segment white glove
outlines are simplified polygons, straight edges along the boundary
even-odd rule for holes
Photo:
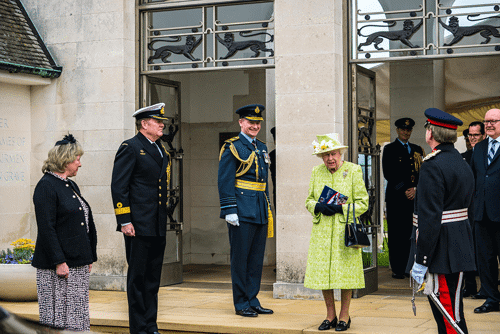
[[[234,226],[239,226],[239,219],[237,214],[229,214],[225,216],[225,220],[230,224]]]
[[[424,282],[424,278],[426,273],[428,269],[429,268],[425,266],[417,263],[415,262],[412,268],[411,273],[411,274],[413,278],[418,284],[422,284]]]

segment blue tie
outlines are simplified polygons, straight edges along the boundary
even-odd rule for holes
[[[490,165],[496,153],[496,149],[498,142],[496,140],[492,140],[490,143],[490,149],[488,155],[488,165]]]

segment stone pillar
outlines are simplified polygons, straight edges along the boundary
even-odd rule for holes
[[[312,141],[316,139],[316,134],[338,132],[343,139],[344,120],[343,105],[343,53],[342,0],[333,0],[304,1],[298,0],[275,0],[276,61],[275,74],[276,98],[277,164],[277,281],[274,285],[274,298],[315,298],[320,296],[319,291],[310,290],[303,287],[312,221],[311,214],[304,208],[312,168],[323,162],[312,154]]]
[[[48,150],[69,131],[82,143],[85,153],[82,158],[82,166],[75,180],[92,209],[98,236],[98,260],[93,267],[91,279],[91,288],[104,289],[125,289],[126,264],[122,234],[117,232],[110,192],[111,174],[115,152],[123,140],[132,136],[135,132],[132,114],[135,109],[135,67],[136,61],[135,38],[135,1],[73,1],[60,2],[56,7],[50,0],[23,0],[24,5],[57,64],[63,67],[62,76],[46,86],[32,88],[31,117],[31,186],[34,187],[42,175],[41,170],[42,163],[47,157]],[[36,237],[36,224],[33,211],[30,218],[32,235]]]

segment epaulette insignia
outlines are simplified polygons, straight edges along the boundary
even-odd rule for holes
[[[267,143],[263,141],[257,138],[256,137],[257,140],[265,144]]]
[[[233,137],[229,139],[228,139],[224,142],[233,142],[238,140],[241,138],[238,136],[234,136],[236,137]]]
[[[127,145],[129,144],[127,143],[122,143],[122,146]]]
[[[424,161],[430,160],[430,159],[434,157],[441,152],[441,150],[438,150],[434,151],[428,154],[423,160]]]

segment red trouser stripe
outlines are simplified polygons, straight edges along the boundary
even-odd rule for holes
[[[448,285],[444,274],[438,274],[439,286],[439,299],[442,304],[444,308],[451,316],[456,321],[452,302]],[[456,334],[455,330],[449,323],[443,315],[443,320],[445,324],[446,328],[446,334]]]

